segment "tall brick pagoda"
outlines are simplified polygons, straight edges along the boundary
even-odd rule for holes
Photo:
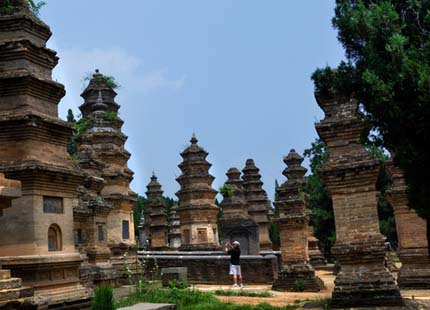
[[[85,165],[86,169],[93,170],[94,174],[105,180],[100,193],[101,197],[110,205],[110,211],[106,205],[100,211],[101,220],[97,226],[101,226],[100,232],[105,231],[107,236],[103,236],[103,244],[107,243],[111,251],[111,261],[119,271],[124,271],[124,253],[130,253],[130,260],[134,255],[130,249],[135,245],[133,213],[133,205],[136,200],[136,194],[130,189],[129,185],[133,178],[133,172],[126,166],[131,154],[124,147],[127,137],[121,130],[123,122],[118,115],[119,106],[115,101],[116,93],[112,88],[105,76],[96,70],[82,95],[84,103],[79,107],[82,113],[82,122],[86,124],[85,133],[81,138],[78,152],[80,163]],[[107,217],[102,217],[108,212]]]
[[[166,250],[168,247],[168,224],[166,211],[166,203],[163,197],[163,192],[161,188],[161,184],[158,182],[157,177],[153,174],[150,182],[147,186],[147,204],[146,217],[148,222],[146,222],[149,228],[149,233],[148,237],[149,241],[149,249],[154,250]]]
[[[168,240],[169,246],[171,250],[176,250],[180,247],[181,243],[181,242],[180,219],[177,213],[178,205],[174,204],[171,208],[168,220],[169,224]]]
[[[245,193],[245,198],[248,204],[248,212],[259,227],[259,234],[260,250],[264,251],[268,251],[272,250],[272,244],[269,235],[269,224],[268,215],[270,207],[270,203],[267,197],[267,195],[263,188],[263,184],[259,170],[252,159],[248,159],[244,168],[242,171],[243,186]]]
[[[80,255],[75,251],[73,229],[73,202],[77,197],[76,191],[83,178],[77,166],[70,160],[66,150],[66,146],[72,134],[72,127],[58,117],[57,105],[65,93],[64,86],[52,80],[51,74],[58,61],[57,53],[45,47],[51,35],[49,27],[34,16],[29,10],[28,1],[22,0],[11,0],[10,5],[12,9],[10,15],[0,15],[0,171],[9,178],[22,181],[22,197],[12,201],[12,207],[5,210],[1,220],[8,225],[0,225],[0,265],[11,270],[12,276],[22,278],[24,285],[35,287],[36,293],[50,297],[52,304],[64,303],[77,304],[77,308],[85,308],[80,302],[88,297],[88,292],[80,285],[79,278]]]
[[[177,211],[180,219],[180,223],[182,239],[182,243],[179,250],[193,251],[196,250],[216,250],[220,249],[218,238],[217,221],[217,215],[219,208],[215,205],[214,201],[217,191],[212,188],[213,176],[209,174],[209,169],[211,165],[206,159],[208,152],[198,145],[196,137],[194,133],[190,141],[191,145],[184,150],[181,154],[183,162],[178,165],[182,173],[176,180],[180,185],[180,189],[176,194],[179,199],[179,206]]]
[[[392,275],[384,268],[383,263],[385,253],[384,236],[380,233],[377,209],[377,192],[375,186],[380,170],[380,163],[360,143],[360,137],[367,124],[358,114],[358,104],[355,99],[338,96],[334,94],[323,95],[316,92],[316,98],[319,105],[325,113],[325,118],[315,125],[319,135],[327,145],[329,156],[328,161],[320,168],[320,173],[332,196],[336,228],[336,241],[331,251],[339,263],[341,268],[336,277],[331,306],[333,308],[391,306],[399,306],[403,304],[399,289]]]
[[[393,182],[391,188],[386,192],[386,196],[389,203],[393,208],[399,245],[399,257],[402,265],[398,273],[397,281],[400,288],[419,289],[430,289],[430,261],[426,233],[426,221],[420,217],[413,209],[410,209],[407,194],[407,188],[404,177],[403,171],[395,165],[392,159],[388,164],[386,169],[391,176]]]
[[[241,254],[245,255],[259,255],[260,251],[258,232],[258,226],[257,224],[248,213],[247,203],[245,199],[244,191],[240,177],[241,172],[236,168],[230,168],[226,174],[228,178],[224,185],[223,199],[219,206],[223,209],[223,214],[221,218],[221,234],[223,237],[222,245],[227,242],[240,241]]]
[[[275,219],[279,229],[280,241],[280,247],[283,265],[280,273],[273,285],[273,290],[292,291],[296,290],[301,286],[300,290],[307,291],[319,291],[323,284],[322,280],[315,276],[315,271],[309,262],[308,243],[308,237],[309,231],[308,227],[309,217],[305,207],[305,202],[300,196],[300,188],[305,181],[304,179],[307,169],[301,166],[303,158],[292,149],[288,155],[284,159],[284,163],[288,166],[282,173],[289,179],[277,189],[277,196],[274,203],[279,212],[279,217]]]

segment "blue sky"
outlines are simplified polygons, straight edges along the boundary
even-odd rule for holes
[[[181,174],[177,166],[182,160],[179,154],[188,143],[193,132],[197,135],[200,145],[210,153],[208,159],[213,165],[210,171],[216,178],[213,188],[218,189],[226,179],[225,172],[231,167],[243,168],[247,158],[253,158],[260,169],[269,199],[273,197],[275,179],[284,182],[281,172],[285,167],[282,159],[293,147],[301,154],[317,136],[313,124],[324,116],[313,98],[313,85],[309,75],[318,67],[329,65],[335,66],[345,57],[331,24],[335,1],[308,0],[292,1],[219,0],[215,1],[199,0],[131,0],[117,1],[95,0],[48,0],[40,16],[51,28],[53,35],[48,45],[57,51],[61,61],[54,72],[54,78],[65,85],[67,94],[60,104],[60,116],[64,119],[68,108],[72,108],[77,115],[82,99],[80,95],[83,88],[82,77],[97,68],[103,73],[114,76],[122,87],[118,91],[117,102],[121,105],[120,116],[125,122],[123,130],[129,137],[126,147],[132,154],[129,165],[136,175],[131,187],[140,194],[144,193],[152,171],[156,173],[166,195],[173,196],[179,188],[175,178]]]

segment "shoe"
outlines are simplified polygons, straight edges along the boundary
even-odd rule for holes
[[[237,284],[233,284],[232,287],[233,288],[237,288],[239,286]]]
[[[243,289],[243,285],[242,283],[238,286],[242,289]]]

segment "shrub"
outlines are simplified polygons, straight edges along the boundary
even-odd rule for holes
[[[91,309],[94,310],[113,310],[115,309],[113,293],[113,289],[111,287],[107,286],[100,286],[95,289],[95,291],[93,303]]]
[[[176,279],[168,282],[167,287],[171,288],[171,289],[175,288],[180,289],[184,289],[190,287],[190,284],[185,280],[176,280]]]
[[[255,297],[259,297],[263,298],[268,297],[272,297],[273,295],[269,292],[252,292],[241,290],[237,291],[231,290],[217,290],[213,293],[216,295],[223,296],[238,296]]]
[[[293,291],[298,292],[303,292],[305,288],[305,284],[303,280],[301,279],[299,279],[294,282],[294,284]]]

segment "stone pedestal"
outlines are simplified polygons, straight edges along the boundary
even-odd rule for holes
[[[397,281],[401,288],[426,289],[430,289],[430,257],[429,259],[426,231],[426,221],[420,217],[414,210],[409,208],[405,182],[402,170],[395,166],[392,162],[388,165],[387,169],[393,180],[392,187],[386,193],[388,201],[393,208],[395,218],[397,233],[399,244],[399,256],[402,266],[399,271]]]
[[[239,170],[235,168],[230,168],[226,174],[228,179],[224,186],[223,199],[220,206],[223,210],[223,214],[220,220],[221,226],[222,244],[229,242],[237,241],[240,243],[241,255],[257,255],[260,253],[258,229],[258,225],[257,224],[248,213],[245,197]]]
[[[319,291],[323,285],[322,280],[315,275],[315,271],[309,262],[308,247],[308,227],[309,217],[305,209],[305,201],[299,197],[299,190],[304,181],[304,176],[307,170],[300,165],[304,159],[293,150],[291,150],[287,157],[283,160],[288,166],[283,173],[289,179],[277,189],[277,197],[274,203],[279,212],[279,216],[275,220],[279,229],[281,254],[283,263],[280,274],[273,284],[272,289],[284,291]]]
[[[384,237],[379,230],[379,223],[377,211],[377,193],[375,186],[379,174],[380,166],[379,161],[370,154],[360,143],[360,136],[366,125],[357,113],[358,105],[356,100],[332,95],[322,96],[316,93],[316,100],[325,113],[325,119],[315,125],[319,135],[328,146],[329,158],[319,171],[332,196],[336,228],[336,241],[332,249],[332,253],[342,267],[336,277],[331,306],[333,308],[392,306],[399,306],[403,304],[399,289],[393,277],[388,270],[384,268],[383,263],[385,252]]]
[[[315,268],[324,266],[328,263],[327,262],[325,258],[321,252],[318,245],[319,241],[318,239],[313,236],[309,236],[308,239],[308,251],[310,260],[310,264]]]
[[[180,226],[182,241],[179,250],[186,251],[220,250],[218,237],[217,216],[219,209],[214,202],[217,191],[212,188],[213,176],[209,174],[209,169],[211,165],[206,159],[208,153],[201,147],[197,143],[198,141],[193,133],[190,146],[185,149],[181,154],[183,161],[179,166],[183,173],[176,179],[181,186],[180,190],[176,193],[179,199],[179,206],[177,210],[180,220]]]
[[[187,282],[188,277],[187,279],[188,268],[186,267],[172,267],[168,268],[161,268],[161,278],[163,286],[168,286],[170,281],[183,281]]]
[[[308,245],[308,251],[309,255],[310,263],[314,268],[319,267],[326,266],[327,262],[324,256],[320,250],[319,247],[319,240],[314,236],[313,235],[313,228],[312,226],[308,226],[308,235],[307,239]]]
[[[263,188],[263,184],[259,170],[252,159],[248,159],[245,166],[242,171],[243,175],[242,174],[244,192],[246,201],[247,201],[248,213],[254,221],[258,224],[260,249],[262,251],[268,251],[272,250],[272,245],[269,234],[269,227],[270,225],[268,217],[270,207],[270,203],[267,197],[267,195]]]

